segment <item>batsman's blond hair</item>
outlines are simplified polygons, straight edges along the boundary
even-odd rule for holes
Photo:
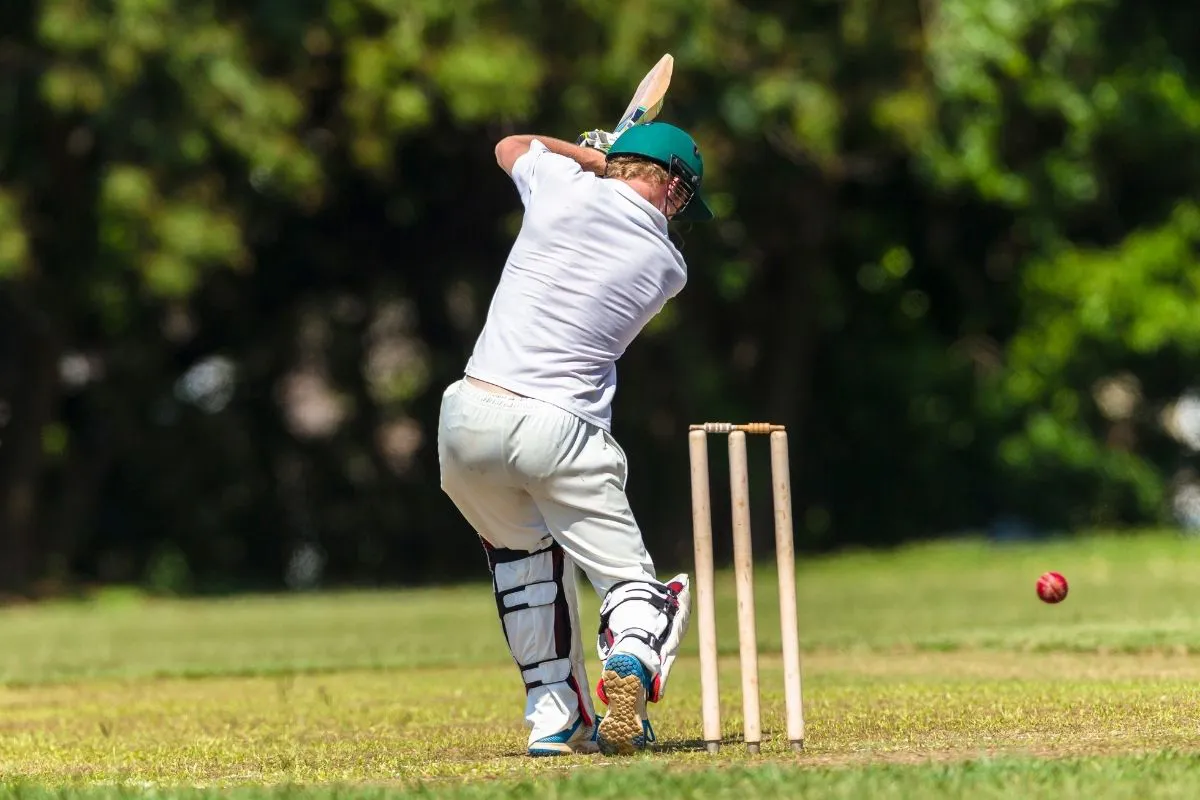
[[[633,180],[640,179],[654,182],[665,183],[670,179],[667,170],[658,163],[633,155],[616,155],[608,160],[604,177],[625,180]]]

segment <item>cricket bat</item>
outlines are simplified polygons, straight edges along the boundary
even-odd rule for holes
[[[618,136],[632,126],[649,122],[656,118],[663,105],[673,72],[673,56],[669,53],[663,55],[660,59],[643,78],[624,113],[613,131],[614,136]]]

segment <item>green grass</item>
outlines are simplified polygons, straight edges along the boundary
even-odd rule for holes
[[[1166,798],[1193,798],[1200,795],[1200,757],[1167,752],[1148,756],[1074,758],[1051,761],[1029,758],[976,759],[964,762],[866,766],[858,769],[816,768],[777,764],[684,770],[656,763],[640,763],[627,768],[582,771],[554,780],[539,779],[405,790],[389,786],[349,786],[345,785],[249,787],[227,789],[94,787],[72,792],[72,797],[100,800],[112,798],[154,798],[255,800],[259,799],[334,800],[338,798],[431,797],[488,800],[496,798],[543,798],[550,800],[581,797],[617,800],[651,797],[709,800],[745,800],[749,798],[799,798],[897,800],[902,798],[967,797],[977,800],[1005,800],[1016,797],[1053,797],[1057,800],[1100,797],[1135,800]],[[48,800],[62,796],[59,792],[36,786],[13,786],[13,796],[29,800]]]
[[[808,751],[796,757],[779,743],[783,705],[773,564],[763,564],[756,579],[764,733],[770,738],[757,758],[740,746],[740,699],[732,579],[726,572],[719,579],[723,727],[728,743],[716,758],[701,748],[695,633],[690,634],[663,704],[653,709],[659,749],[627,760],[590,757],[532,761],[523,756],[522,688],[504,645],[488,586],[204,601],[121,600],[20,607],[0,611],[0,792],[40,798],[59,786],[80,797],[173,795],[184,786],[196,796],[218,790],[242,797],[374,796],[384,791],[432,797],[802,796],[847,797],[971,796],[1144,797],[1200,796],[1200,763],[1195,759],[1200,692],[1200,543],[1164,534],[999,547],[977,542],[954,542],[802,562],[799,577]],[[1033,582],[1044,569],[1059,569],[1072,582],[1069,598],[1057,607],[1038,602]],[[593,612],[598,600],[588,592],[584,609]]]

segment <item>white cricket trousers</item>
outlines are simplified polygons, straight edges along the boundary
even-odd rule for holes
[[[611,434],[555,406],[533,399],[492,393],[461,379],[448,386],[442,400],[438,438],[442,488],[479,536],[493,548],[533,553],[557,542],[571,562],[580,567],[600,597],[619,581],[655,581],[655,571],[624,490],[628,472],[625,454]],[[579,709],[592,716],[591,694],[584,669],[573,570],[568,569],[561,588],[570,609],[574,692],[560,684],[527,691],[526,720],[531,730],[530,741],[555,733],[573,723]],[[515,632],[507,621],[506,637],[518,665],[531,658],[519,651],[534,648],[538,637],[554,637],[554,630]],[[533,560],[524,581],[531,584],[544,578]],[[553,617],[527,617],[543,628],[553,628]]]
[[[531,551],[543,547],[551,536],[584,572],[600,597],[615,583],[624,580],[655,581],[655,572],[625,492],[628,469],[625,453],[611,434],[553,405],[533,399],[495,394],[459,379],[444,392],[439,425],[439,450],[443,489],[482,538],[494,547]]]

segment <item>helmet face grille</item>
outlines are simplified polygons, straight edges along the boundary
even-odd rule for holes
[[[672,155],[669,170],[670,175],[681,179],[679,186],[684,198],[683,204],[679,208],[680,213],[690,203],[698,188],[700,178],[691,167],[676,155]]]

